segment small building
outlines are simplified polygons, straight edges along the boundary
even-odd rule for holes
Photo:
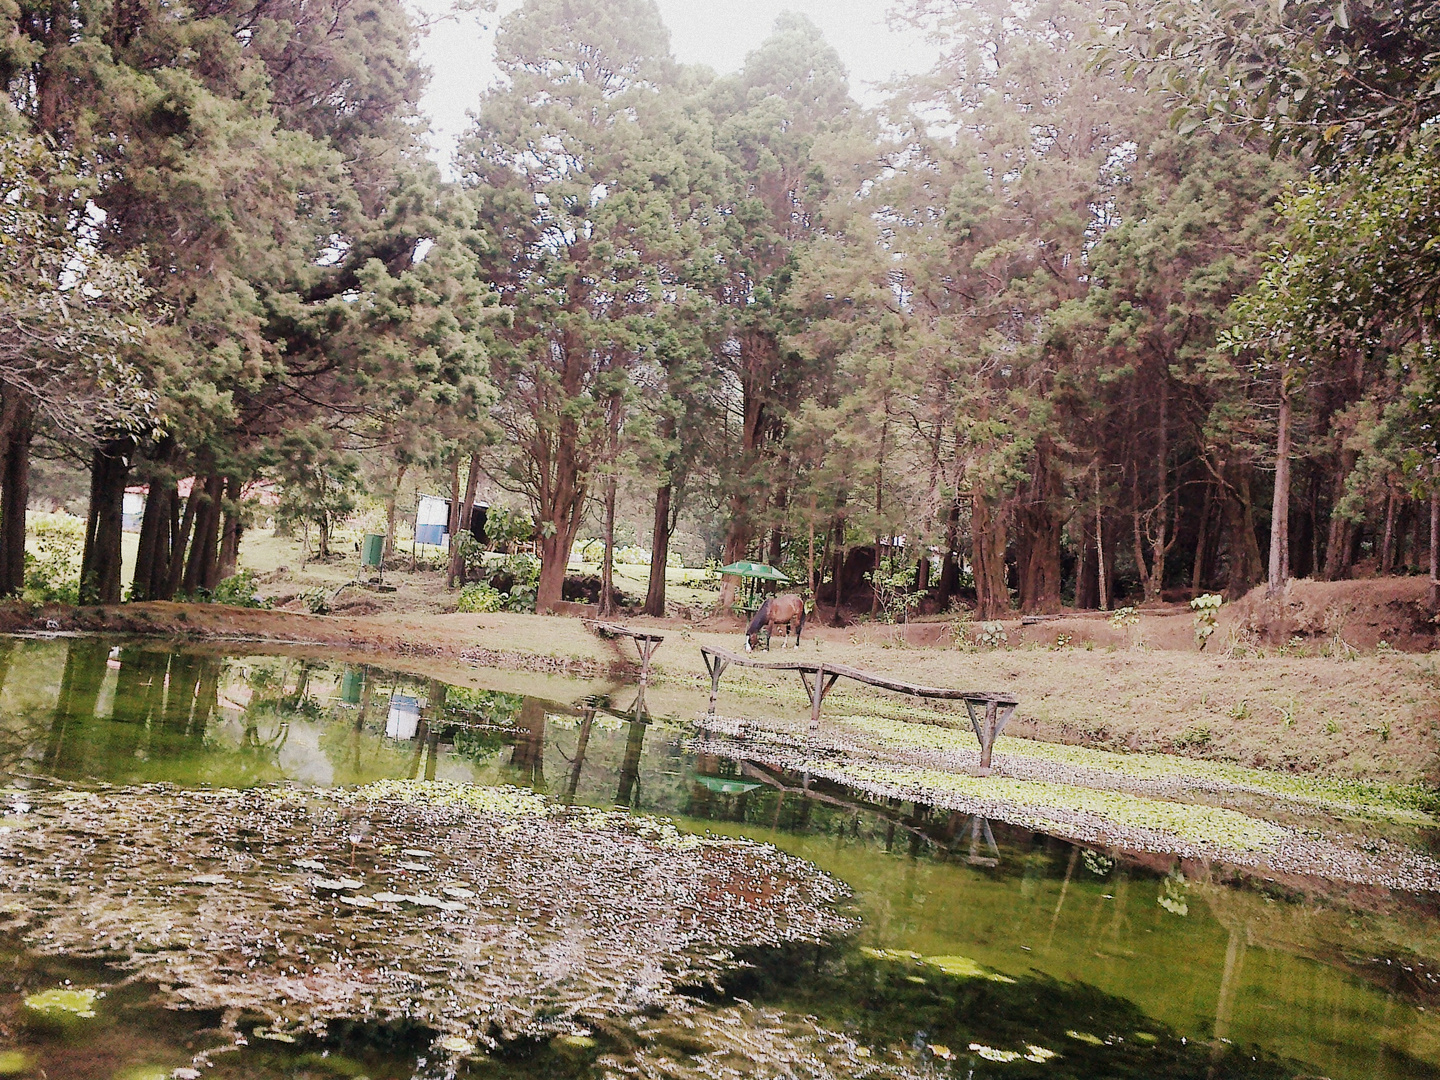
[[[418,498],[414,534],[415,543],[439,547],[445,545],[448,534],[451,500],[442,497],[422,494]],[[488,503],[474,503],[466,527],[478,541],[485,542],[485,524],[488,513]]]

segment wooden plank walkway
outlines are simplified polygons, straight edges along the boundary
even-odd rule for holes
[[[715,646],[701,645],[702,659],[711,678],[710,713],[715,712],[720,678],[730,664],[756,669],[798,672],[811,704],[811,730],[818,728],[823,700],[839,678],[847,678],[860,683],[922,698],[963,701],[981,749],[980,774],[986,776],[990,773],[993,744],[1008,722],[1018,704],[1018,698],[1008,693],[964,690],[926,686],[868,672],[842,664],[813,661],[762,661]]]
[[[640,686],[647,686],[651,658],[654,652],[664,640],[663,634],[631,628],[617,623],[587,620],[586,624],[595,632],[604,637],[627,637],[635,642],[641,663]]]

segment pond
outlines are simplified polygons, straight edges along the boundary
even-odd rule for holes
[[[234,871],[181,877],[191,908],[116,908],[120,921],[160,918],[183,945],[131,953],[124,971],[99,943],[119,933],[97,909],[47,915],[49,940],[24,921],[57,894],[13,883],[12,930],[0,936],[0,1077],[184,1078],[196,1053],[244,1030],[244,1045],[204,1062],[206,1077],[614,1076],[1303,1077],[1440,1077],[1440,933],[1434,897],[1300,878],[1267,881],[1234,867],[1082,846],[1014,826],[861,793],[790,771],[757,752],[696,753],[694,721],[636,711],[636,687],[553,682],[551,697],[470,688],[323,657],[227,654],[212,648],[74,639],[0,640],[0,831],[33,837],[43,818],[55,861],[83,847],[87,889],[123,906],[155,871],[135,855],[148,827],[193,846],[236,821],[284,822],[306,831],[332,886],[368,908],[362,840],[345,793],[359,784],[408,798],[400,781],[531,790],[548,796],[533,828],[516,817],[445,849],[438,833],[463,818],[462,810],[389,811],[395,827],[432,831],[392,858],[421,878],[445,861],[447,874],[515,835],[552,874],[515,879],[501,906],[546,908],[524,931],[538,968],[552,959],[567,911],[630,904],[612,925],[615,1009],[587,982],[561,1024],[555,1001],[538,1007],[521,977],[508,992],[521,1003],[511,1037],[454,1058],[436,1057],[434,1031],[390,1018],[287,1031],[243,1019],[247,1003],[198,994],[179,972],[211,924],[249,919]],[[676,992],[636,1003],[629,955],[654,940],[633,931],[669,880],[637,882],[632,896],[593,895],[581,879],[602,857],[595,830],[607,830],[603,857],[640,859],[662,879],[687,874],[684,836],[748,837],[800,859],[763,870],[758,880],[843,884],[851,894],[824,936],[771,928],[749,939],[716,925],[693,959]],[[770,922],[783,899],[759,899],[747,918]],[[274,982],[245,984],[249,993],[301,994]],[[719,847],[698,851],[701,861],[749,858]],[[678,840],[648,824],[650,815],[673,820]],[[453,885],[433,903],[475,892]],[[418,884],[394,900],[429,897]],[[188,993],[191,1009],[166,1008]]]

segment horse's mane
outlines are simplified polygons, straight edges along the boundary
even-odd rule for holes
[[[765,625],[769,615],[771,601],[768,597],[759,607],[746,630],[747,636],[757,634]]]

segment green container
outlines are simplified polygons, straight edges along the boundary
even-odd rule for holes
[[[384,537],[380,534],[364,534],[361,546],[361,558],[362,566],[369,567],[380,567],[383,554]]]
[[[363,688],[364,674],[360,668],[346,666],[342,675],[340,690],[341,702],[353,705],[360,703]]]

